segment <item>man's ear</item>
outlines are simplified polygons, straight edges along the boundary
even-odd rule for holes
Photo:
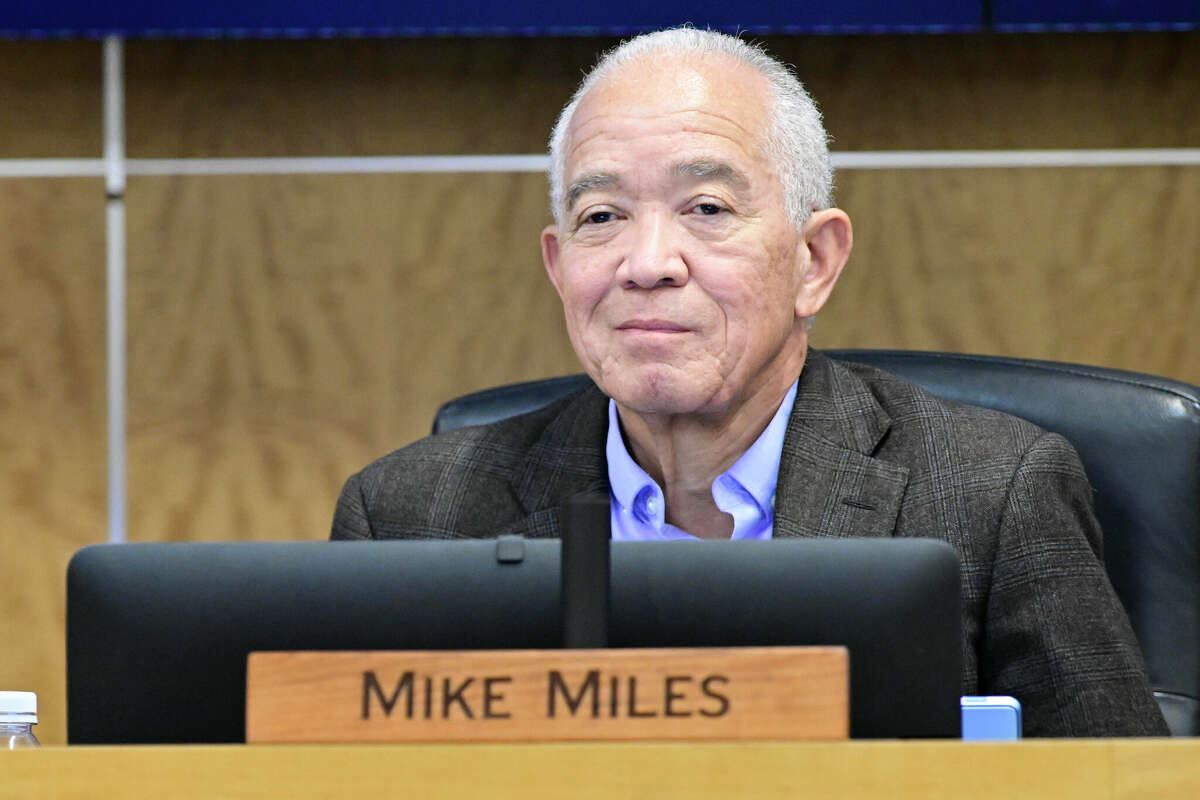
[[[826,303],[849,257],[853,243],[852,225],[848,216],[842,209],[831,208],[813,212],[801,228],[801,246],[807,250],[807,261],[796,303],[796,316],[805,318],[814,316]]]
[[[545,227],[541,234],[540,242],[543,261],[550,280],[561,297],[562,293],[559,270],[560,262],[560,256],[557,226],[552,224]]]

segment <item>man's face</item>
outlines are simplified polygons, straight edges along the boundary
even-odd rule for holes
[[[761,390],[781,395],[804,363],[804,275],[809,256],[802,237],[784,213],[783,190],[764,153],[761,137],[767,123],[767,83],[759,74],[722,56],[666,64],[661,60],[627,65],[587,94],[574,114],[566,146],[563,226],[547,228],[542,237],[544,261],[562,300],[570,339],[587,372],[620,405],[642,414],[695,414],[723,418]]]

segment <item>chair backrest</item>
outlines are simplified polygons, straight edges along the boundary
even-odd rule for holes
[[[1132,372],[1026,359],[908,351],[826,350],[831,357],[875,366],[920,385],[939,397],[1005,411],[1065,436],[1078,449],[1095,491],[1096,512],[1104,531],[1106,565],[1114,587],[1128,611],[1146,659],[1155,694],[1174,735],[1200,735],[1200,389],[1187,384]],[[585,384],[587,376],[575,375],[488,389],[452,400],[437,411],[433,432],[494,421],[543,406]]]

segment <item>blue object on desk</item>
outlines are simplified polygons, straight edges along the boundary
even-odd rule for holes
[[[1016,740],[1022,737],[1021,706],[1018,700],[1009,696],[962,696],[961,704],[962,739],[978,741]]]

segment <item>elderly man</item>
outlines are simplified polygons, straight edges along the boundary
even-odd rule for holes
[[[608,491],[614,539],[767,538],[774,536],[928,536],[948,540],[960,553],[964,579],[964,694],[1012,694],[1024,703],[1026,731],[1032,735],[1165,734],[1128,621],[1105,575],[1087,481],[1077,457],[1066,441],[1006,415],[940,401],[911,384],[872,369],[837,362],[807,348],[808,324],[828,299],[852,248],[851,220],[831,203],[832,176],[820,114],[793,74],[758,48],[717,33],[679,28],[635,38],[605,56],[563,111],[551,139],[553,224],[542,233],[542,259],[562,302],[571,343],[595,385],[538,411],[494,424],[425,439],[377,461],[347,481],[334,518],[332,538],[557,536],[557,508],[578,492]]]

